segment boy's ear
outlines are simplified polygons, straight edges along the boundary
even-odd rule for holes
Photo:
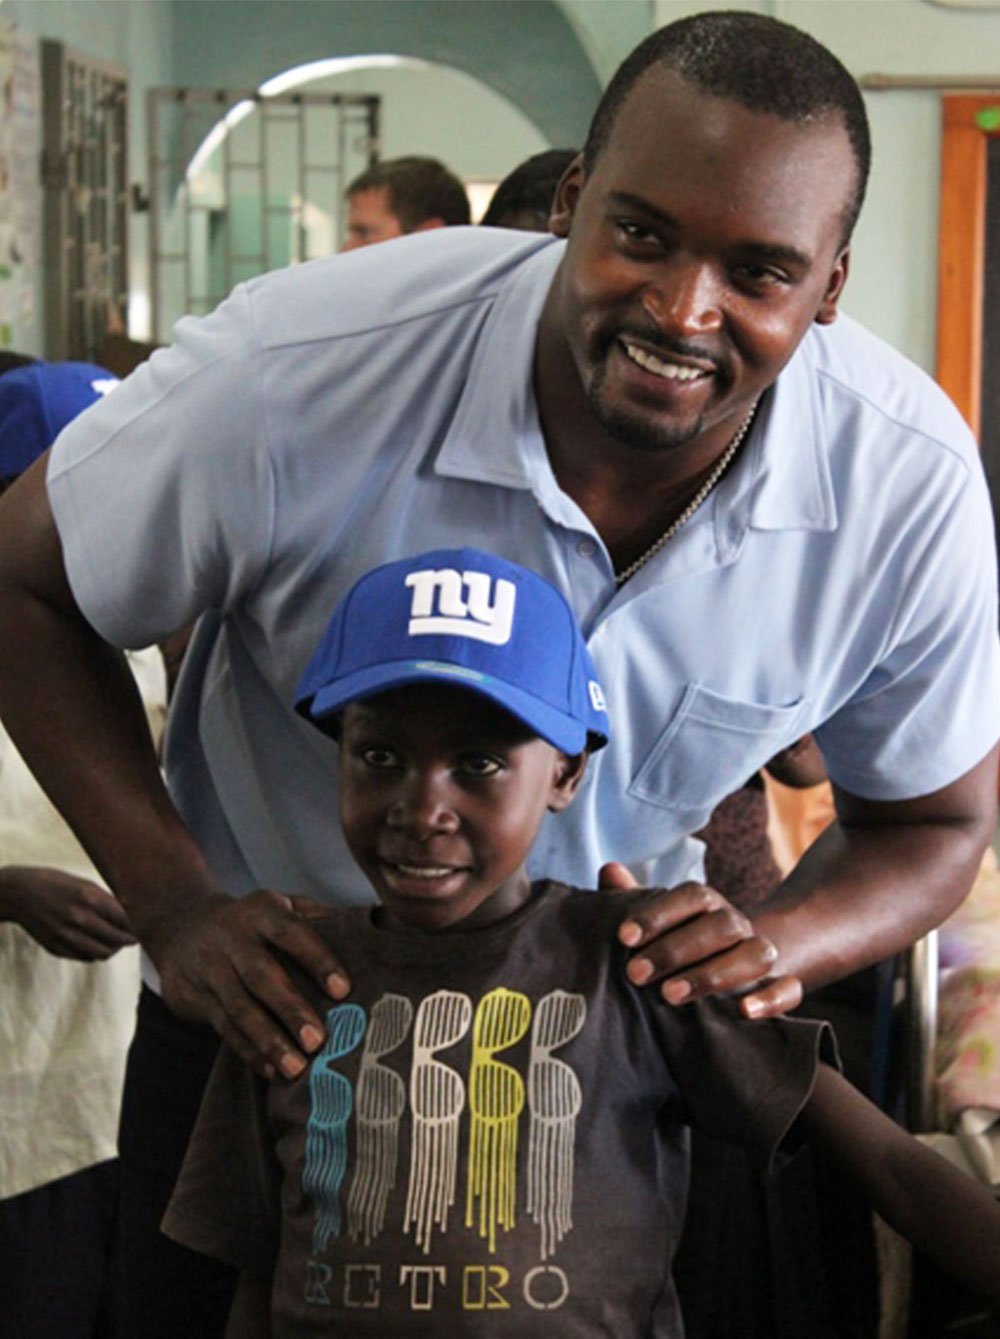
[[[576,755],[568,755],[561,752],[557,753],[552,788],[548,808],[552,812],[559,812],[565,810],[571,802],[585,774],[589,756],[586,750]]]

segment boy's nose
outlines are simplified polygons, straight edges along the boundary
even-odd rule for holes
[[[458,817],[450,801],[450,787],[445,777],[422,773],[409,776],[389,812],[390,823],[406,831],[421,841],[433,835],[454,831],[458,825]]]

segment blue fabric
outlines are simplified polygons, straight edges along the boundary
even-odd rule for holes
[[[117,383],[117,379],[107,370],[92,364],[72,362],[54,363],[41,361],[0,374],[0,478],[14,478],[25,470],[50,447],[63,428]]]
[[[379,567],[364,575],[339,605],[296,691],[296,707],[313,720],[329,716],[347,703],[394,687],[424,682],[446,682],[481,694],[510,712],[559,749],[572,755],[583,751],[592,737],[596,747],[607,740],[608,726],[602,690],[571,609],[558,591],[527,569],[475,548],[431,551]]]
[[[455,228],[411,236],[254,280],[205,320],[180,323],[174,348],[159,353],[59,439],[49,470],[49,491],[74,592],[91,623],[117,644],[146,644],[205,611],[174,701],[167,760],[170,785],[185,818],[234,893],[265,885],[346,902],[371,898],[338,833],[334,745],[291,710],[295,687],[337,601],[372,567],[434,547],[484,547],[540,573],[566,595],[581,625],[609,703],[612,743],[597,755],[570,810],[545,820],[530,869],[588,887],[603,860],[624,860],[644,882],[670,885],[700,872],[700,844],[692,839],[717,803],[784,746],[814,730],[836,784],[875,801],[918,796],[948,784],[980,760],[1000,734],[1000,675],[992,520],[976,446],[956,411],[925,374],[846,317],[811,329],[763,402],[739,459],[697,514],[619,591],[600,535],[552,475],[531,387],[536,325],[564,245],[541,235]]]

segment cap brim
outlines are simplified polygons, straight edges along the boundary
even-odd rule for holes
[[[409,660],[381,664],[338,679],[335,683],[319,688],[311,698],[305,696],[296,704],[298,710],[313,720],[322,720],[352,701],[360,700],[395,687],[427,682],[448,682],[483,696],[510,712],[560,751],[571,755],[580,753],[589,746],[600,747],[607,739],[597,731],[590,731],[584,723],[554,709],[529,693],[473,669],[434,660]]]

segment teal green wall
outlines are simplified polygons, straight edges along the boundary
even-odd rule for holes
[[[543,145],[572,145],[581,142],[601,88],[616,64],[652,26],[653,0],[0,0],[0,15],[41,38],[51,38],[127,70],[131,93],[129,180],[147,187],[145,92],[149,87],[179,85],[248,89],[293,66],[331,56],[386,54],[418,58],[478,82],[457,108],[450,108],[455,132],[464,135],[461,149],[446,144],[457,169],[466,176],[494,178]],[[130,235],[133,334],[143,335],[143,298],[148,289],[148,215],[132,216]],[[412,115],[401,115],[397,98],[386,106],[387,151],[415,126],[433,127],[441,94],[419,89],[414,75]],[[490,97],[503,101],[510,112],[493,126]]]
[[[381,53],[410,56],[452,66],[478,78],[518,105],[553,144],[576,143],[584,133],[601,85],[574,31],[559,7],[542,0],[342,0],[174,0],[173,68],[176,82],[190,85],[253,87],[280,71],[321,57]],[[632,7],[628,0],[620,0],[628,12]]]

